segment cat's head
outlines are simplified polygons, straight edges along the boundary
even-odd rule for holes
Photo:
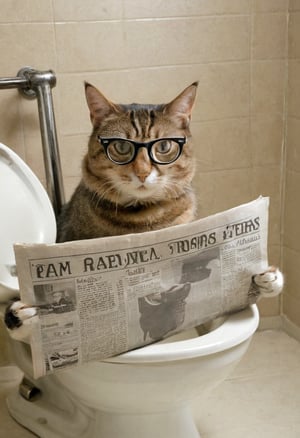
[[[102,197],[118,204],[127,205],[154,203],[169,198],[177,198],[189,189],[195,170],[195,163],[189,126],[198,83],[194,82],[168,104],[151,105],[143,104],[132,104],[126,105],[113,103],[91,84],[85,83],[86,97],[93,126],[93,131],[90,138],[88,152],[83,170],[85,179],[89,186]]]

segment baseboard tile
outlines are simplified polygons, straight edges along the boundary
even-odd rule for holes
[[[272,329],[276,330],[283,329],[283,323],[282,318],[279,314],[278,316],[266,317],[261,317],[260,320],[258,330],[268,330]]]
[[[261,317],[259,325],[258,330],[282,330],[292,337],[299,341],[300,343],[300,327],[299,327],[292,322],[284,315],[277,315],[279,316],[267,317]]]
[[[299,341],[300,341],[300,327],[299,327],[288,319],[284,314],[281,318],[282,318],[282,327],[283,329],[286,333]]]

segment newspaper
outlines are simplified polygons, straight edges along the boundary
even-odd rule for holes
[[[102,360],[161,339],[184,329],[195,327],[216,317],[242,309],[257,300],[257,292],[251,286],[252,275],[264,271],[267,265],[268,198],[260,197],[254,201],[191,223],[151,232],[55,244],[15,244],[15,250],[22,302],[37,306],[38,316],[31,342],[35,378],[69,367],[96,360]]]

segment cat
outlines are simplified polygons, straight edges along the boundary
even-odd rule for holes
[[[85,87],[87,101],[93,126],[93,131],[89,140],[88,151],[83,161],[82,172],[82,180],[69,202],[64,208],[58,222],[58,242],[149,231],[189,222],[194,219],[196,208],[195,197],[191,185],[195,170],[195,162],[189,125],[196,94],[197,83],[193,83],[167,105],[117,105],[109,101],[94,87],[86,82]]]
[[[85,92],[93,129],[89,140],[88,151],[83,160],[82,169],[82,179],[70,200],[63,208],[58,221],[57,242],[94,238],[150,231],[190,222],[195,219],[196,211],[195,195],[191,185],[195,170],[195,163],[191,134],[189,126],[198,83],[194,82],[169,103],[156,105],[134,104],[125,105],[113,103],[91,84],[85,82]],[[5,315],[6,325],[14,339],[29,341],[31,326],[36,320],[36,309],[16,299],[8,305]],[[253,276],[251,290],[252,297],[277,295],[281,291],[283,284],[283,274],[277,269],[271,267],[264,273]]]

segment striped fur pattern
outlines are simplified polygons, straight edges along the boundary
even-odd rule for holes
[[[195,211],[195,200],[191,185],[195,167],[189,124],[197,86],[195,82],[170,103],[165,105],[117,105],[109,101],[93,86],[86,84],[86,95],[93,126],[93,130],[89,140],[88,151],[83,161],[82,178],[70,201],[64,208],[58,222],[58,242],[132,233],[158,229],[177,224],[186,223],[194,219]],[[158,165],[151,162],[144,148],[140,150],[135,160],[131,163],[124,165],[116,165],[106,157],[104,150],[97,140],[98,135],[105,137],[120,137],[142,142],[164,137],[187,137],[187,142],[183,148],[183,153],[176,162],[166,165]],[[37,309],[15,300],[6,307],[5,323],[13,339],[29,342],[32,332],[32,328],[37,321]],[[270,266],[266,272],[253,276],[249,294],[254,302],[259,297],[271,297],[280,294],[284,282],[282,273],[276,268]]]
[[[193,83],[168,104],[150,105],[137,104],[123,105],[112,103],[98,90],[86,82],[85,87],[87,102],[93,127],[88,146],[88,151],[83,160],[82,169],[82,179],[68,204],[64,207],[58,222],[57,242],[93,238],[154,230],[191,221],[195,216],[195,198],[191,185],[195,170],[195,162],[189,125],[196,94],[197,83]],[[134,161],[125,165],[115,164],[107,158],[103,147],[97,140],[98,136],[106,138],[125,138],[140,142],[146,142],[157,138],[176,137],[186,137],[187,141],[183,148],[182,155],[173,163],[165,165],[156,164],[151,161],[145,148],[140,149]]]

